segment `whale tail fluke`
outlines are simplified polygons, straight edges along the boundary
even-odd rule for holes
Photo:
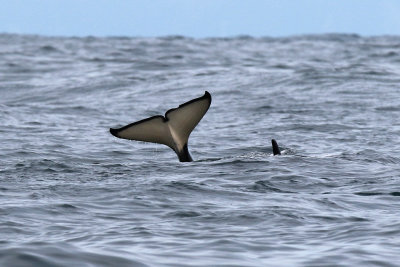
[[[274,157],[276,155],[281,155],[281,152],[279,147],[275,139],[273,139],[271,140],[273,153]]]
[[[177,108],[171,109],[166,112],[164,116],[159,115],[138,121],[117,129],[110,128],[110,133],[119,138],[140,141],[157,143],[166,145],[175,151],[180,161],[184,162],[193,161],[188,150],[188,140],[191,133],[208,110],[211,104],[211,95],[207,90],[203,96],[189,101],[181,105]]]

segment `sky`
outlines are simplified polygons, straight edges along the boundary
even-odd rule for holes
[[[173,35],[180,35],[199,38],[204,37],[225,37],[241,35],[248,35],[257,37],[268,36],[276,37],[305,34],[336,33],[354,33],[365,36],[378,35],[400,35],[400,0],[0,0],[0,33],[36,34],[54,36],[138,36],[147,37]]]

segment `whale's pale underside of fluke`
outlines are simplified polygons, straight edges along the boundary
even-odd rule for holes
[[[191,133],[203,117],[208,110],[211,104],[211,97],[210,93],[206,91],[202,97],[196,98],[180,105],[178,108],[171,109],[166,112],[164,116],[159,115],[144,119],[127,125],[118,129],[110,128],[110,133],[116,137],[125,139],[148,142],[163,144],[174,150],[181,162],[186,162],[193,161],[188,149],[188,140]]]

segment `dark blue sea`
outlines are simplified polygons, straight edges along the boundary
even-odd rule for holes
[[[400,266],[400,36],[365,37],[343,34],[309,35],[280,38],[253,38],[248,36],[195,39],[179,36],[152,38],[49,37],[26,35],[0,34],[0,267],[97,266]],[[201,97],[206,90],[212,95],[212,106],[190,136],[189,149],[194,161],[181,163],[174,152],[165,145],[117,139],[108,132],[110,127],[116,128],[166,111],[194,98]],[[282,150],[282,156],[272,156],[271,138],[276,139]]]

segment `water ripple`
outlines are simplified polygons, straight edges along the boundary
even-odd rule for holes
[[[399,235],[398,210],[399,145],[398,100],[400,38],[396,36],[366,37],[350,34],[307,35],[277,38],[255,38],[248,36],[196,39],[179,36],[156,38],[49,37],[26,35],[0,34],[0,98],[0,198],[2,202],[0,209],[0,266],[334,266],[396,266],[399,261],[397,239]],[[188,145],[195,162],[180,163],[172,150],[162,145],[115,139],[107,129],[159,114],[203,94],[206,89],[213,95],[213,104],[192,134]],[[282,156],[273,157],[270,141],[274,137],[282,149]]]

